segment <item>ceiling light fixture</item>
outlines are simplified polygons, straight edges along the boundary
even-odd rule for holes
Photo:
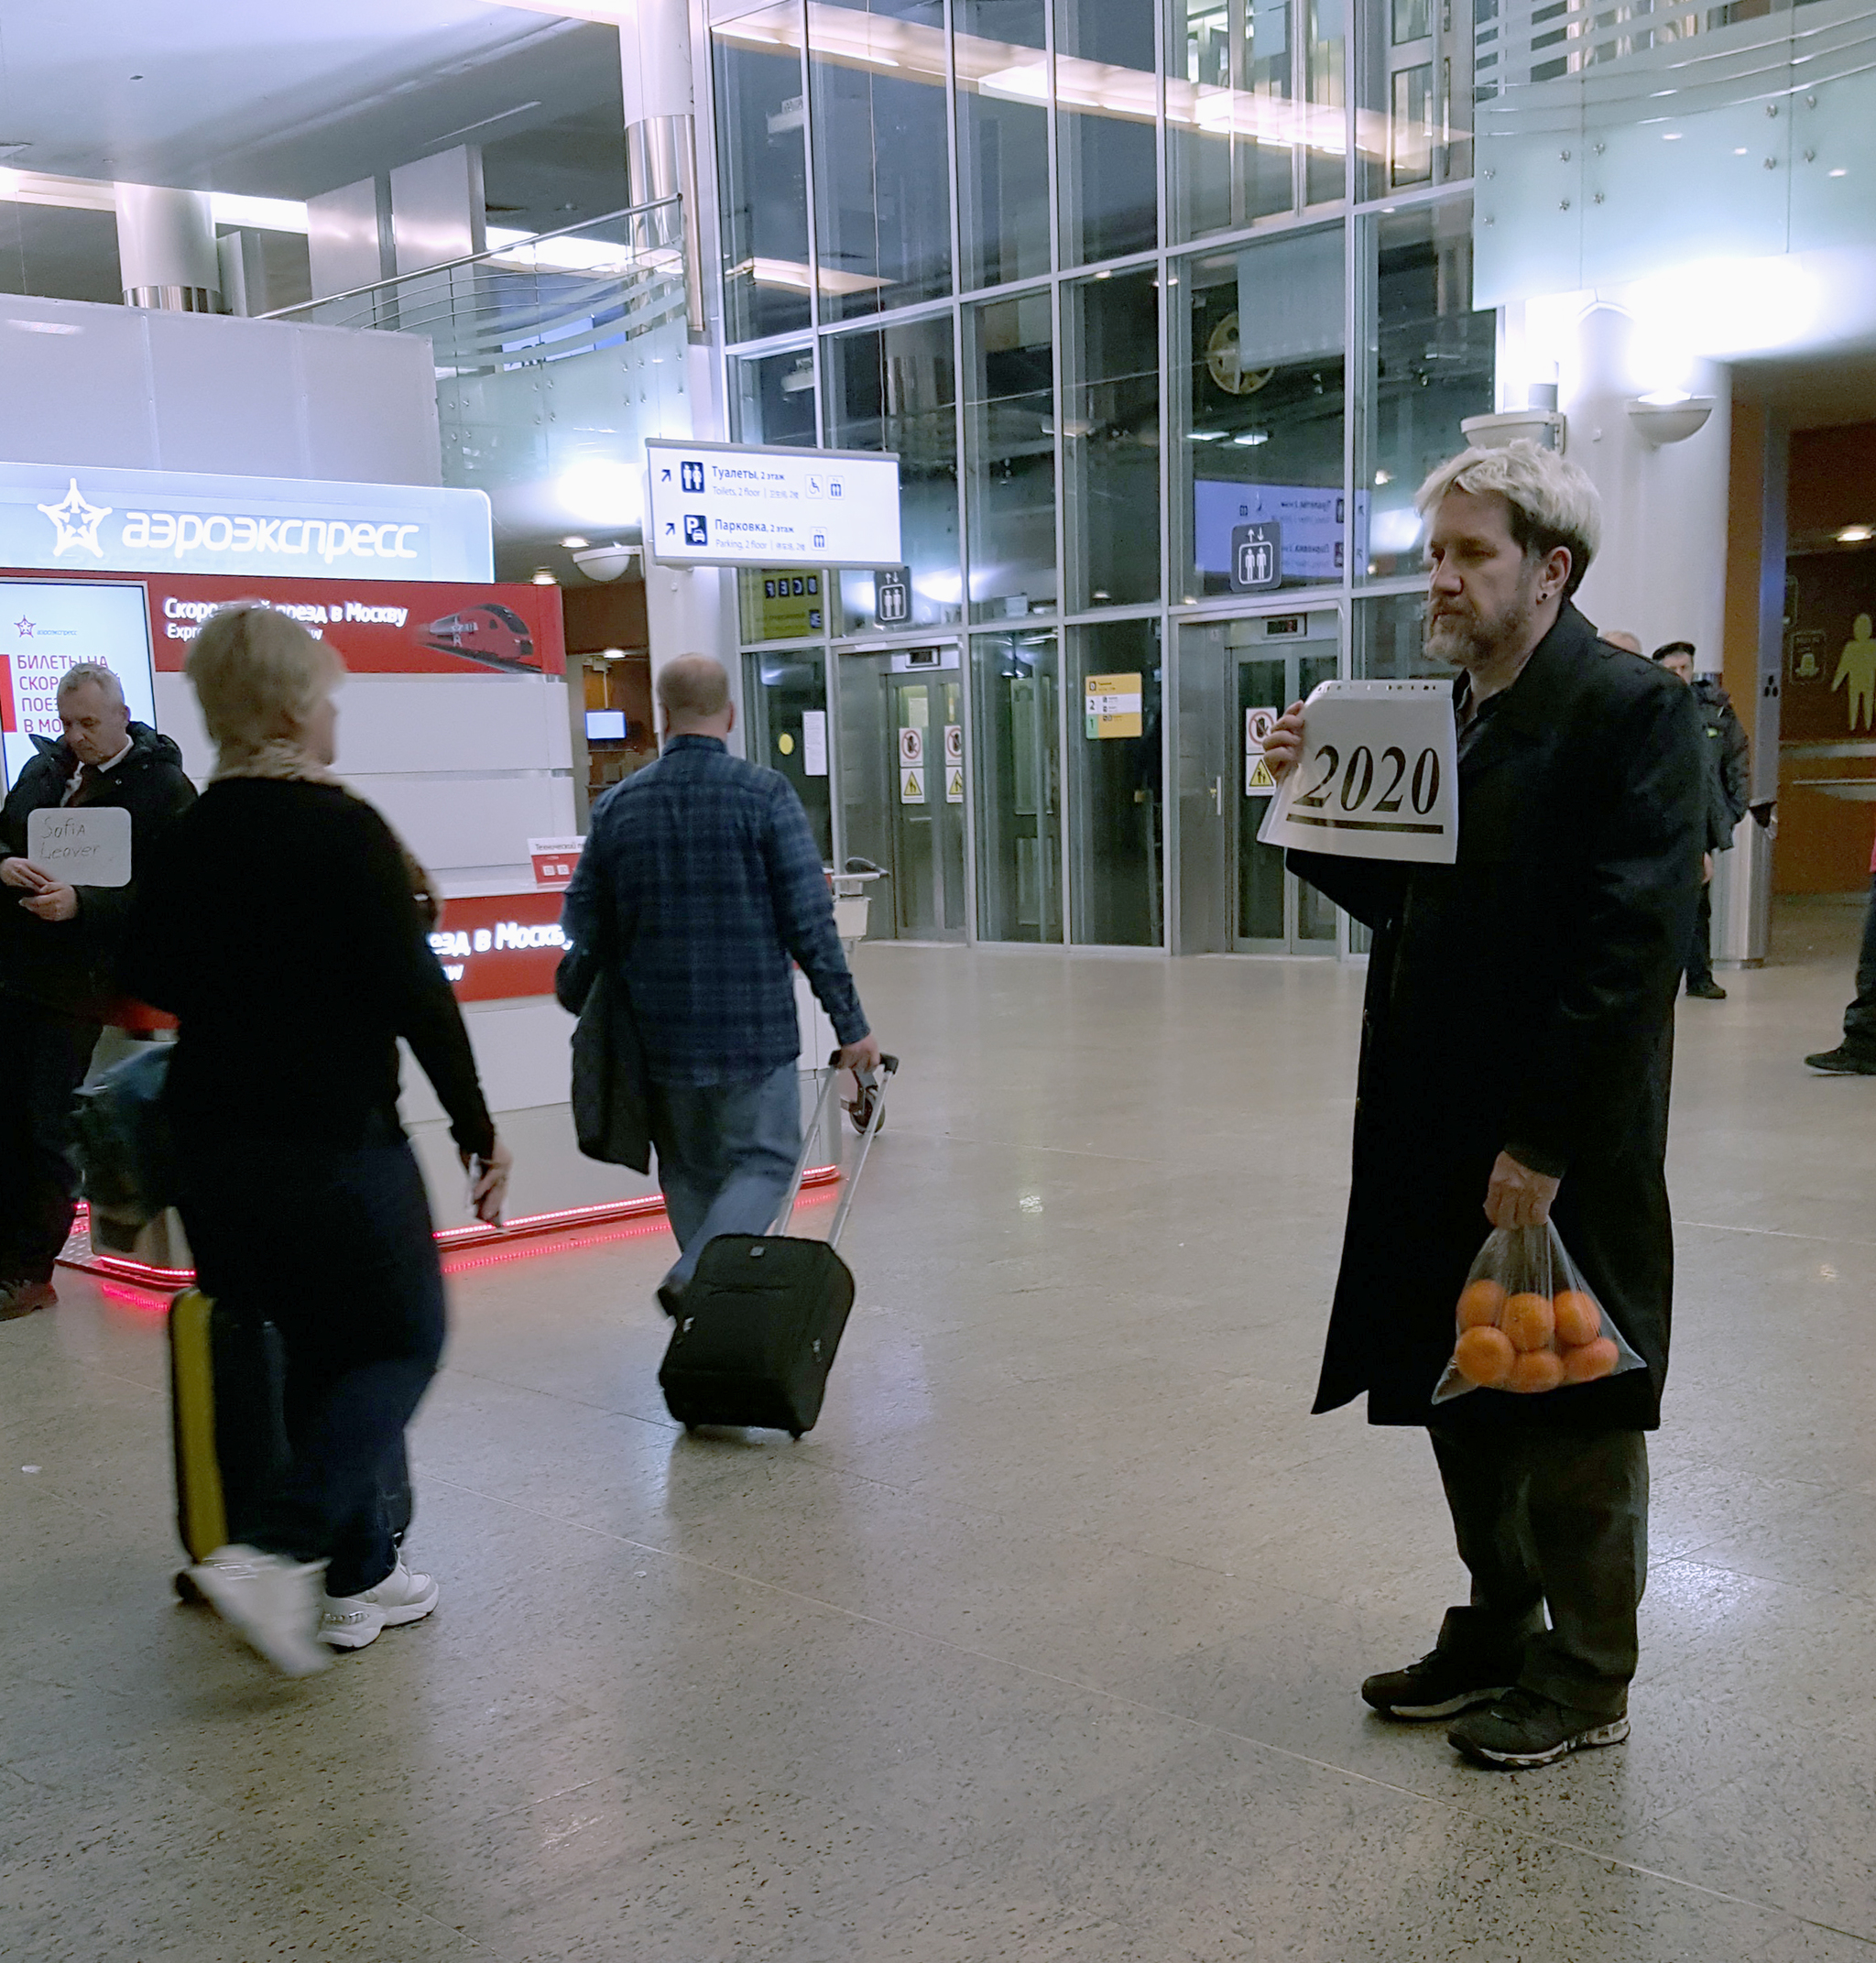
[[[1872,537],[1876,537],[1876,529],[1869,525],[1859,524],[1843,528],[1836,534],[1838,543],[1858,544],[1869,541]]]
[[[584,548],[589,544],[589,540],[584,537],[577,535],[569,535],[562,539],[560,542],[563,548],[571,551]]]
[[[558,584],[554,574],[546,568],[537,569],[532,577],[532,583],[543,586]]]

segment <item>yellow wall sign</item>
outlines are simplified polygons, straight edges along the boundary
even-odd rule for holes
[[[1085,735],[1092,739],[1136,737],[1142,736],[1142,674],[1133,673],[1086,676],[1085,683]]]

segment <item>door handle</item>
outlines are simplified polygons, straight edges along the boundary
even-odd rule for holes
[[[1223,777],[1213,779],[1210,789],[1210,792],[1215,807],[1215,815],[1222,817],[1223,808]]]

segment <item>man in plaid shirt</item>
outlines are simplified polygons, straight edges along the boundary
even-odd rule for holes
[[[599,945],[624,983],[647,1059],[649,1123],[667,1214],[682,1252],[658,1292],[672,1316],[704,1245],[719,1234],[767,1232],[791,1176],[801,1142],[798,1022],[791,961],[799,965],[834,1026],[841,1068],[873,1069],[880,1061],[834,929],[831,895],[805,811],[782,775],[729,756],[725,742],[736,721],[725,668],[708,656],[684,656],[662,669],[656,686],[667,733],[660,759],[611,789],[594,809],[587,843],[566,896],[562,926],[573,946]]]

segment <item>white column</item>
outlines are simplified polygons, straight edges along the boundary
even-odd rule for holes
[[[121,182],[115,184],[121,286],[125,305],[178,311],[220,311],[220,271],[210,196],[204,192]]]
[[[1590,476],[1603,497],[1602,545],[1576,602],[1599,627],[1632,629],[1648,650],[1674,638],[1695,643],[1698,669],[1718,671],[1721,665],[1727,546],[1730,431],[1730,379],[1723,365],[1695,361],[1683,386],[1689,394],[1714,398],[1714,409],[1701,431],[1681,442],[1658,446],[1646,439],[1626,408],[1650,383],[1635,370],[1635,322],[1624,310],[1599,303],[1587,309],[1559,362],[1559,405],[1567,416],[1566,455]]]

